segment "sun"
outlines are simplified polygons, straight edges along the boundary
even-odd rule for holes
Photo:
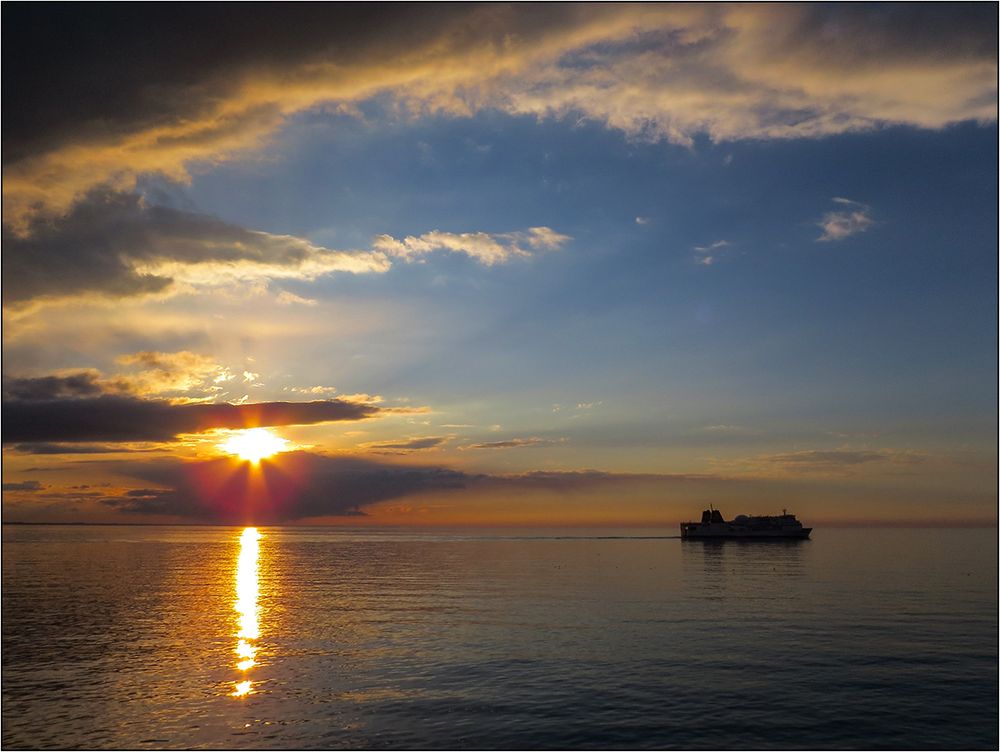
[[[262,459],[286,450],[288,441],[263,428],[252,428],[235,432],[225,443],[218,445],[221,450],[250,462],[256,464]]]

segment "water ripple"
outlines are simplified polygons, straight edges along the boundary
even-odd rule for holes
[[[254,590],[239,613],[233,609],[242,530],[220,528],[6,527],[3,534],[3,745],[7,748],[539,748],[732,748],[997,748],[997,565],[994,531],[817,531],[813,540],[789,546],[715,545],[656,536],[505,534],[296,529],[262,529]],[[233,648],[247,613],[256,617],[254,666],[239,670]],[[240,698],[230,696],[241,671],[252,681],[252,692]]]

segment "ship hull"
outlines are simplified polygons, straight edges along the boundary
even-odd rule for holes
[[[794,540],[801,540],[808,539],[812,528],[804,528],[800,530],[787,531],[686,531],[682,529],[681,537],[686,540],[740,540],[763,541]]]

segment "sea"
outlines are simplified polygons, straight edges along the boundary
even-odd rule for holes
[[[15,749],[998,749],[998,538],[996,529],[817,528],[808,542],[681,541],[671,530],[404,530],[325,528],[4,525],[2,539],[2,746]]]

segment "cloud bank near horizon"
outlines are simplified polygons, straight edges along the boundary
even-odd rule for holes
[[[301,450],[275,455],[256,468],[230,457],[191,461],[171,458],[90,461],[88,466],[119,482],[96,485],[45,486],[33,480],[10,484],[7,512],[27,516],[50,505],[63,510],[79,509],[84,505],[128,518],[163,521],[180,520],[225,524],[274,524],[358,518],[454,524],[478,521],[476,507],[486,504],[490,523],[551,522],[553,509],[565,519],[603,524],[613,520],[663,524],[693,515],[713,501],[734,512],[766,513],[790,504],[801,515],[823,515],[825,519],[862,519],[873,502],[883,513],[883,522],[908,509],[909,520],[919,522],[938,518],[925,514],[912,517],[914,498],[925,499],[934,495],[934,489],[886,488],[883,483],[846,478],[834,482],[800,477],[741,477],[720,474],[618,473],[592,470],[509,473],[478,473],[432,464],[405,464],[369,457],[323,454]],[[965,490],[953,499],[954,511],[985,524],[995,519],[982,513],[990,493]],[[425,517],[423,512],[449,509],[459,517]],[[609,495],[630,497],[627,506],[607,505]],[[836,457],[835,462],[852,462],[856,459]]]
[[[297,451],[284,453],[261,463],[259,470],[227,457],[193,462],[166,458],[147,461],[105,461],[101,466],[125,477],[156,486],[125,490],[115,495],[105,495],[100,503],[116,511],[141,516],[167,516],[201,520],[242,523],[251,516],[255,523],[262,524],[332,516],[364,516],[366,506],[419,495],[460,491],[514,493],[532,492],[574,494],[594,489],[656,484],[666,487],[695,483],[722,486],[728,482],[724,477],[711,475],[621,474],[595,471],[533,472],[514,474],[473,473],[434,465],[405,465],[366,457],[340,456]]]

